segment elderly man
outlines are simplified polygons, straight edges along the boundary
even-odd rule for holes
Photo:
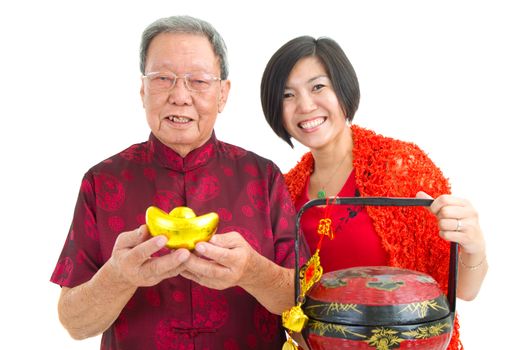
[[[284,339],[278,314],[293,305],[294,209],[279,170],[272,162],[244,149],[219,141],[213,131],[216,116],[224,109],[230,89],[224,40],[210,24],[192,17],[181,16],[161,19],[154,22],[143,33],[140,56],[143,78],[140,92],[151,133],[148,141],[134,145],[91,168],[83,178],[71,228],[51,281],[62,286],[59,304],[59,319],[74,339],[81,339],[103,333],[100,349],[279,349]],[[217,234],[208,242],[197,243],[195,251],[166,249],[167,237],[161,236],[151,237],[145,224],[145,211],[151,204],[168,211],[177,206],[189,206],[198,214],[217,212],[220,218]],[[300,253],[305,254],[304,242]]]

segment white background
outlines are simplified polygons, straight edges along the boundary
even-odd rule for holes
[[[528,99],[527,12],[518,1],[269,1],[241,1],[235,6],[226,1],[131,1],[115,4],[111,1],[45,1],[2,2],[0,6],[0,104],[1,130],[0,215],[2,226],[0,320],[0,349],[97,349],[99,337],[79,342],[71,340],[58,321],[55,309],[60,287],[48,282],[68,231],[81,178],[86,169],[130,145],[145,140],[149,133],[139,96],[138,47],[142,30],[156,18],[185,13],[210,21],[224,37],[229,49],[232,88],[227,107],[217,120],[217,137],[271,158],[286,172],[304,151],[300,146],[292,150],[271,132],[262,115],[259,97],[260,77],[268,59],[281,44],[297,35],[330,36],[340,43],[357,70],[362,96],[355,122],[389,136],[415,142],[425,150],[451,180],[454,193],[470,199],[480,213],[487,240],[490,270],[480,295],[472,302],[458,302],[465,349],[527,349],[524,321],[527,314],[525,280],[527,261],[526,167]]]

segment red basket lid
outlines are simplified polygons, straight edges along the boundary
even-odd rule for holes
[[[432,276],[412,270],[381,266],[374,267],[358,267],[340,270],[324,274],[321,279],[310,291],[303,306],[304,313],[311,319],[329,323],[336,323],[346,325],[397,325],[418,324],[438,320],[444,318],[450,314],[449,302]]]

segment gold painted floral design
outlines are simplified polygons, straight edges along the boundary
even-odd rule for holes
[[[318,309],[322,310],[319,314],[324,314],[328,315],[333,314],[339,312],[351,312],[351,311],[356,313],[363,314],[363,312],[357,308],[357,304],[347,304],[335,303],[332,303],[328,304],[319,304],[308,306],[304,309],[306,310],[313,309]]]
[[[372,331],[371,337],[366,341],[369,346],[374,346],[378,350],[389,350],[398,347],[400,343],[404,341],[405,339],[399,337],[398,334],[399,332],[395,330],[388,328],[382,327],[376,329]]]
[[[407,312],[412,313],[410,314],[418,313],[418,314],[421,318],[425,318],[427,314],[429,309],[436,310],[434,311],[442,310],[449,311],[448,309],[438,304],[437,300],[426,300],[424,301],[410,304],[401,310],[400,313]]]
[[[406,332],[402,332],[403,335],[417,339],[424,339],[440,335],[440,334],[444,333],[451,328],[450,322],[442,322],[429,326],[418,327],[418,329],[416,330]]]
[[[366,335],[355,332],[350,331],[346,326],[328,323],[325,323],[317,321],[310,321],[310,329],[316,333],[321,335],[325,335],[327,333],[335,333],[340,334],[344,337],[348,336],[346,335],[362,338],[366,338]]]

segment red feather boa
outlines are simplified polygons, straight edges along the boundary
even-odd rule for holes
[[[371,131],[354,125],[351,127],[354,141],[353,164],[357,186],[362,196],[414,197],[418,191],[424,191],[435,198],[440,195],[450,193],[450,185],[440,170],[420,148],[413,144],[382,136]],[[449,257],[449,243],[439,237],[439,230],[436,218],[424,208],[378,207],[368,206],[367,211],[373,222],[374,229],[381,238],[382,244],[388,255],[389,265],[423,272],[432,276],[447,294]],[[306,153],[294,168],[284,176],[293,201],[296,201],[313,171],[314,161],[311,153]],[[459,336],[459,325],[457,316],[448,350],[463,349]]]

